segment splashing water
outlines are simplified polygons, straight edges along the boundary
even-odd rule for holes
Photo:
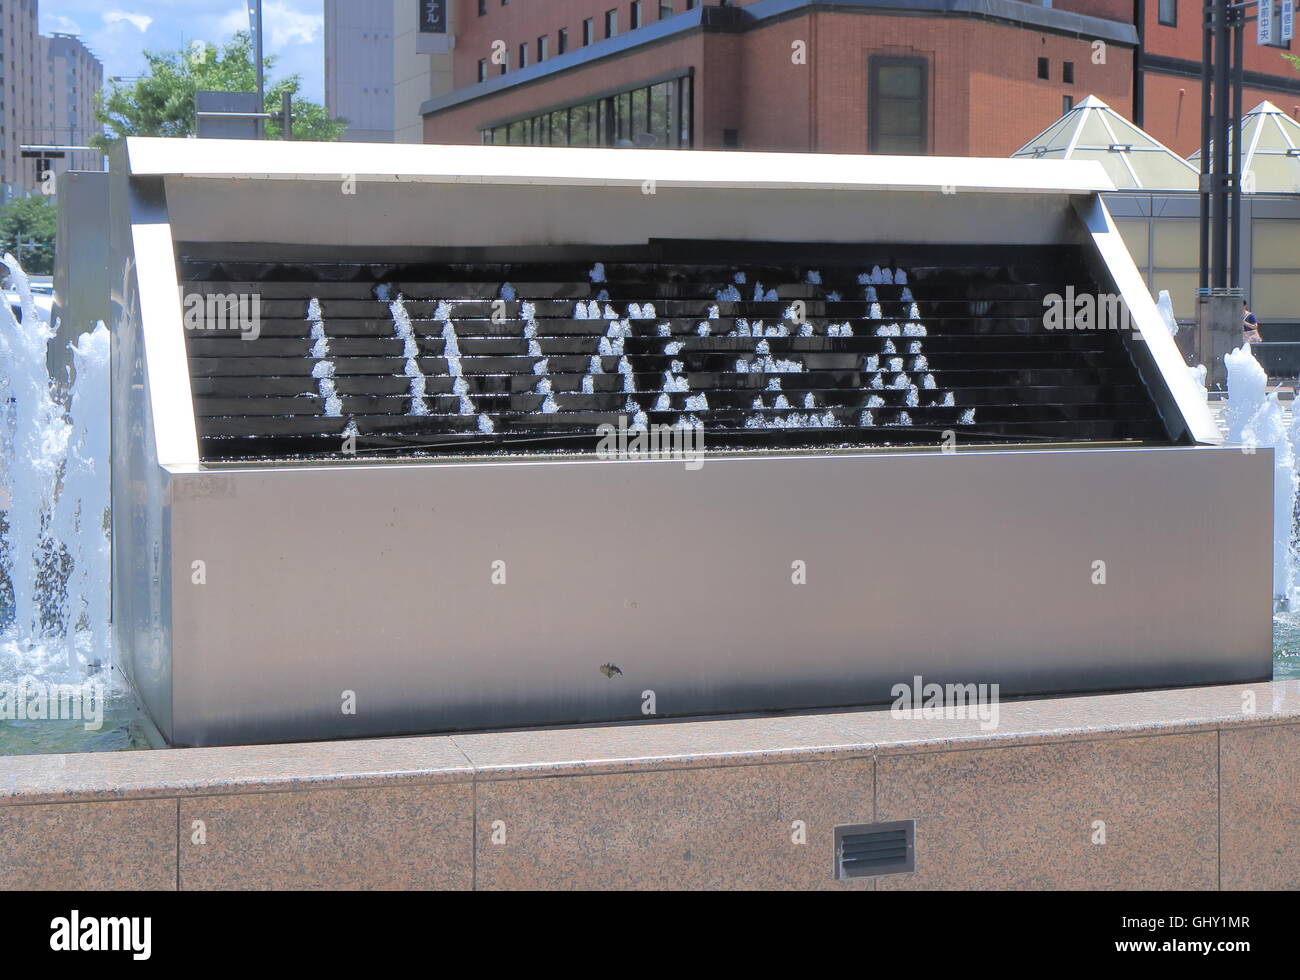
[[[1227,372],[1227,439],[1249,448],[1267,447],[1273,450],[1273,596],[1282,601],[1281,619],[1293,620],[1300,595],[1300,541],[1297,537],[1295,520],[1296,492],[1300,479],[1296,464],[1300,462],[1300,429],[1293,411],[1291,428],[1288,432],[1277,394],[1268,392],[1268,375],[1255,358],[1248,343],[1222,356]]]
[[[1254,357],[1248,345],[1244,345],[1224,355],[1227,378],[1228,401],[1225,416],[1228,428],[1227,437],[1230,442],[1242,442],[1245,428],[1263,406],[1266,400],[1267,374]]]
[[[110,555],[107,525],[109,501],[109,334],[102,322],[72,345],[75,379],[65,406],[47,369],[47,351],[56,329],[38,316],[27,278],[14,258],[4,255],[4,279],[21,297],[22,323],[15,318],[7,303],[0,303],[0,481],[4,536],[0,540],[0,683],[80,683],[108,669],[111,653],[109,622]]]

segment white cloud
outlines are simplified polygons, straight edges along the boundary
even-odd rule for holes
[[[82,32],[78,24],[69,17],[59,14],[48,14],[42,12],[40,28],[42,33],[51,33],[55,32],[81,35]]]
[[[310,44],[316,41],[323,30],[323,14],[319,8],[313,13],[294,10],[288,3],[272,0],[264,5],[263,24],[270,44],[276,49],[293,44]]]
[[[293,3],[282,0],[264,0],[263,11],[264,48],[268,54],[278,53],[279,49],[296,44],[311,44],[316,42],[323,32],[323,13],[318,6],[314,12],[296,9]],[[223,16],[219,23],[220,30],[224,36],[249,29],[249,21],[246,9],[242,5]]]
[[[109,25],[125,22],[130,24],[143,34],[153,22],[153,18],[147,15],[119,10],[111,10],[102,14],[103,21]]]

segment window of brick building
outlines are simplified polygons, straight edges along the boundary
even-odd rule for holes
[[[590,45],[594,40],[594,18],[588,18],[583,21],[583,38],[582,42],[584,46]]]
[[[557,55],[561,55],[567,52],[568,48],[568,37],[567,28],[562,28],[557,31]]]
[[[488,62],[486,58],[478,60],[478,81],[482,82],[486,80],[488,76]]]
[[[558,107],[540,114],[493,126],[482,131],[482,141],[487,144],[506,145],[601,146],[651,146],[673,149],[692,147],[693,141],[692,113],[693,91],[691,75],[636,87],[588,102]]]
[[[538,62],[546,60],[549,56],[549,36],[542,36],[537,39],[537,58]]]
[[[1037,78],[1045,80],[1050,79],[1050,63],[1048,58],[1042,57],[1037,58]]]
[[[927,76],[928,64],[925,59],[873,56],[869,59],[868,152],[887,154],[924,154],[928,152],[928,91]]]
[[[663,20],[672,16],[674,12],[671,0],[660,0],[659,5],[659,19]]]
[[[629,29],[636,29],[642,27],[642,5],[641,0],[633,0],[630,5]]]
[[[617,23],[617,9],[607,10],[604,16],[604,35],[607,39],[616,36],[618,32]]]
[[[1074,98],[1070,95],[1064,95],[1062,101],[1062,115],[1063,115],[1071,111],[1074,107]]]
[[[519,44],[519,67],[522,68],[527,67],[528,63],[528,54],[529,46],[526,42]]]
[[[1066,84],[1074,84],[1074,63],[1069,61],[1064,61],[1062,67],[1062,81]]]
[[[1177,0],[1159,0],[1158,9],[1158,20],[1159,24],[1166,26],[1176,27],[1178,22],[1177,13]]]

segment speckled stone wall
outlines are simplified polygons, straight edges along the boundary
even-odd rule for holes
[[[755,889],[1193,889],[1294,888],[1300,885],[1300,680],[1260,684],[1003,703],[995,729],[971,720],[895,718],[887,711],[850,711],[324,743],[0,759],[0,889]],[[916,868],[908,874],[835,881],[832,836],[837,825],[914,819]]]

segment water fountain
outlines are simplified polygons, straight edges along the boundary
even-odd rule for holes
[[[59,326],[36,317],[26,276],[13,256],[4,255],[4,280],[23,299],[21,320],[0,303],[0,510],[2,514],[0,545],[0,752],[94,747],[123,748],[145,738],[133,721],[138,711],[113,663],[110,623],[109,473],[109,335],[102,322],[71,344],[71,378],[50,377],[47,355]],[[108,719],[92,729],[27,712],[53,689],[72,699],[108,704]]]
[[[581,216],[601,213],[605,184],[553,183],[533,154],[511,155],[523,169],[502,175],[495,147],[433,157],[420,150],[411,180],[365,179],[364,203],[344,194],[331,210],[309,204],[328,188],[332,148],[207,174],[214,157],[174,141],[129,141],[114,174],[114,628],[120,657],[155,721],[173,745],[271,741],[636,716],[616,678],[654,689],[674,714],[875,701],[899,661],[936,677],[972,670],[998,677],[1007,693],[1221,682],[1259,677],[1269,668],[1256,610],[1260,576],[1225,578],[1174,516],[1262,493],[1272,482],[1261,459],[1203,444],[1213,425],[1095,192],[1072,180],[1027,187],[993,170],[956,199],[929,188],[945,217],[912,245],[921,198],[902,200],[899,173],[857,175],[780,191],[755,172],[762,193],[799,195],[798,222],[767,228],[735,157],[696,156],[646,217],[677,238],[627,242]],[[1121,292],[1139,328],[1132,335],[1062,336],[1041,330],[1041,294],[1052,283]],[[634,430],[688,425],[708,432],[708,465],[692,470],[654,459],[602,460],[592,452],[596,426],[623,416]],[[248,282],[262,301],[262,340],[177,329],[180,296],[225,293]],[[1208,530],[1210,552],[1253,553],[1262,525],[1236,511]],[[22,438],[84,445],[55,408],[36,398]],[[1124,587],[1074,593],[1074,571],[1103,547]],[[1015,629],[998,618],[1007,604],[988,569],[1018,570]],[[853,625],[863,589],[887,610],[868,637]],[[816,590],[787,592],[791,559],[820,571]],[[55,496],[51,528],[86,527],[84,503],[63,513]],[[456,213],[492,213],[509,193],[511,221],[465,224]],[[103,626],[80,602],[66,607],[90,636]],[[1139,589],[1178,568],[1180,593]],[[341,693],[353,692],[366,711],[339,714]],[[808,318],[784,316],[795,296],[807,297]],[[672,170],[685,162],[656,154],[644,164]],[[68,486],[86,484],[69,449]],[[663,643],[669,620],[690,643]],[[619,636],[618,673],[603,643]],[[527,239],[545,213],[547,242]],[[89,570],[98,551],[68,558]],[[811,634],[817,649],[789,656]],[[880,241],[860,242],[864,220]]]

